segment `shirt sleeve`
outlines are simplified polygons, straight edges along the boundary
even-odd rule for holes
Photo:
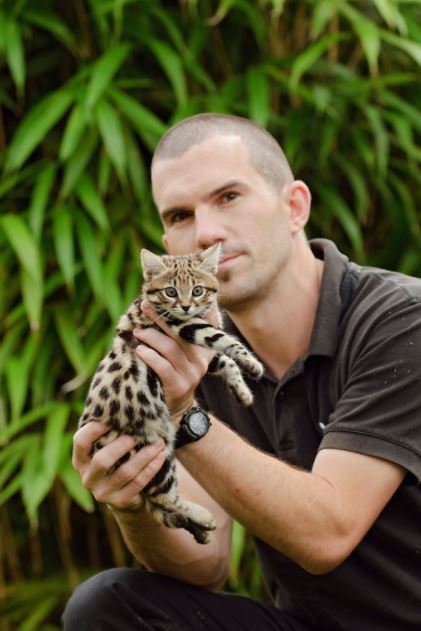
[[[352,342],[352,352],[348,352],[346,365],[341,367],[341,395],[327,422],[319,449],[330,448],[343,449],[384,458],[402,466],[412,475],[408,479],[421,481],[421,303],[416,300],[409,300],[406,304],[384,311],[375,323],[361,324]]]

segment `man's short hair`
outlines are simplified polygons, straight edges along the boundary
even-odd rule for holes
[[[248,149],[250,162],[256,171],[270,184],[277,190],[281,190],[286,183],[291,183],[294,179],[293,173],[284,153],[278,143],[272,135],[259,125],[248,119],[236,116],[216,113],[201,113],[185,119],[179,122],[166,132],[156,147],[152,162],[152,166],[161,159],[166,159],[178,157],[194,146],[213,136],[225,135],[238,136]]]

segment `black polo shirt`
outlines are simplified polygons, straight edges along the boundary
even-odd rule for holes
[[[219,378],[208,376],[203,380],[198,395],[201,403],[253,444],[289,463],[311,471],[318,449],[330,448],[342,449],[380,457],[403,466],[409,472],[405,480],[361,543],[344,563],[330,573],[319,576],[309,574],[292,561],[256,538],[256,545],[266,580],[278,607],[323,630],[375,631],[421,629],[421,440],[421,280],[384,270],[357,266],[340,253],[332,242],[320,239],[310,242],[314,255],[325,261],[320,297],[308,352],[294,363],[280,381],[267,373],[259,384],[251,384],[256,400],[251,408],[241,408]],[[225,328],[239,334],[230,321]]]

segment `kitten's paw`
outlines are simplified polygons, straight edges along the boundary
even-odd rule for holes
[[[254,399],[252,393],[245,383],[244,384],[240,384],[230,388],[236,399],[241,405],[248,406],[252,405]]]
[[[250,378],[256,381],[260,380],[264,373],[264,368],[262,364],[252,355],[246,351],[236,358],[238,363],[241,367],[247,374]]]

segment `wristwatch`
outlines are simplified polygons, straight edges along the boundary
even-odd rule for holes
[[[176,435],[175,447],[176,449],[184,446],[192,442],[197,441],[205,436],[211,427],[211,423],[209,415],[202,409],[198,407],[193,407],[184,414],[180,422]]]

